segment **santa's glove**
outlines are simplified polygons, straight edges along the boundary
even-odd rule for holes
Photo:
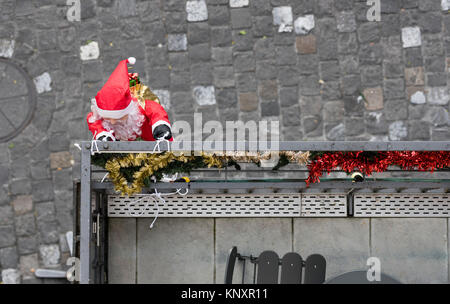
[[[160,125],[156,127],[155,128],[153,132],[153,136],[156,140],[161,138],[169,140],[172,136],[171,129],[166,125]]]
[[[113,133],[107,133],[109,134],[102,135],[97,138],[97,140],[102,141],[116,141],[115,137],[111,134]]]

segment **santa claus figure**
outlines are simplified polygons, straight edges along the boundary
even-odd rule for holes
[[[153,141],[161,138],[172,140],[171,127],[167,114],[163,107],[157,102],[152,100],[142,100],[139,102],[137,98],[133,97],[130,92],[130,83],[127,63],[134,64],[136,60],[133,56],[120,62],[103,87],[92,100],[91,111],[87,116],[87,120],[89,129],[93,134],[95,140],[112,141],[120,140],[125,141],[132,141],[140,138],[147,141]]]

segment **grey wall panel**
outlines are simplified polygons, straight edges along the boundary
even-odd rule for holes
[[[176,218],[159,218],[152,229],[148,229],[153,218],[138,218],[138,234],[137,241],[138,245],[137,256],[137,283],[178,283],[182,284],[187,283],[213,283],[214,261],[214,240],[213,223],[214,219]]]
[[[406,219],[398,218],[392,219],[385,218],[381,219],[371,219],[372,256],[380,258],[381,266],[382,271],[393,276],[404,283],[448,283],[448,260],[447,229],[446,225],[447,219],[438,218],[434,219],[428,218],[410,218]]]
[[[326,279],[343,273],[354,270],[366,269],[366,263],[367,259],[370,255],[369,240],[369,219],[347,219],[325,218],[296,218],[294,221],[294,250],[300,254],[305,259],[311,254],[318,253],[323,255],[327,262]]]
[[[109,241],[108,264],[108,275],[109,283],[136,283],[136,218],[109,218]]]

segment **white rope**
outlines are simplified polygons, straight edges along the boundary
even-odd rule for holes
[[[148,228],[152,229],[159,215],[160,210],[158,202],[158,199],[164,207],[166,202],[163,196],[179,195],[184,196],[188,194],[189,190],[190,189],[186,188],[184,193],[183,194],[182,189],[178,189],[177,188],[175,192],[167,193],[159,193],[155,187],[155,193],[143,196],[140,198],[136,200],[127,203],[127,214],[130,216],[134,216],[138,217],[142,216],[145,212],[145,210],[149,209],[150,202],[148,201],[145,203],[144,208],[139,208],[140,213],[138,214],[131,214],[130,210],[130,206],[133,204],[137,204],[145,198],[151,197],[154,199],[156,208],[157,209],[156,214],[154,219]]]
[[[169,152],[171,151],[169,141],[165,137],[169,135],[169,132],[166,132],[163,136],[157,139],[156,138],[156,143],[152,152],[153,153],[158,152],[156,153],[161,153],[160,143],[162,142],[166,142],[167,144],[167,151]]]
[[[102,184],[106,178],[109,174],[110,173],[106,173],[102,179],[101,182]]]
[[[95,137],[97,133],[97,131],[95,131],[93,138],[91,142],[91,155],[95,155],[93,154],[98,153],[100,152],[98,148],[97,141],[95,138]],[[92,150],[94,149],[94,145],[95,145],[96,151]]]

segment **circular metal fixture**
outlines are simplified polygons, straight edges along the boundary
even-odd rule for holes
[[[23,68],[10,60],[0,57],[0,142],[7,142],[19,134],[32,120],[36,106],[37,95],[35,86],[32,80]]]

